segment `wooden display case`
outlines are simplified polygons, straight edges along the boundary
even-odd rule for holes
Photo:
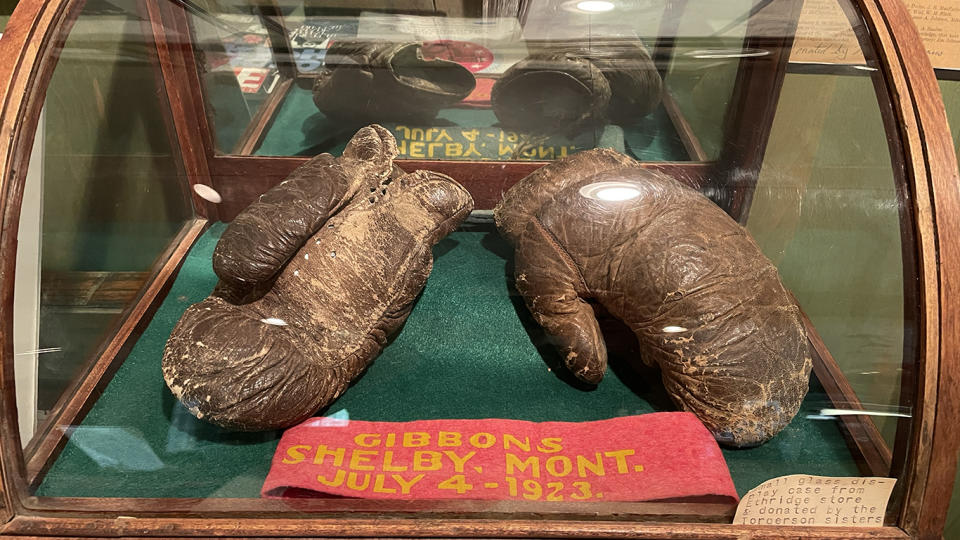
[[[166,110],[164,130],[183,175],[178,179],[192,198],[194,213],[160,256],[124,312],[121,322],[82,368],[29,442],[19,439],[14,381],[13,310],[18,226],[27,171],[40,111],[59,55],[84,2],[26,0],[19,4],[0,43],[0,57],[12,60],[0,66],[0,160],[2,176],[2,283],[3,397],[0,420],[0,460],[3,500],[0,533],[14,535],[109,536],[590,536],[660,538],[829,537],[870,538],[935,538],[943,528],[957,457],[958,386],[956,381],[960,307],[957,303],[958,223],[960,200],[956,162],[935,77],[909,16],[899,0],[856,0],[845,12],[869,56],[865,54],[886,132],[898,198],[904,280],[904,327],[912,339],[903,358],[900,399],[912,416],[897,422],[895,444],[889,445],[869,416],[843,415],[838,423],[862,475],[899,478],[885,527],[872,529],[770,528],[729,525],[735,509],[729,505],[705,503],[623,503],[558,504],[520,502],[315,500],[297,502],[231,498],[37,497],[35,490],[65,447],[71,426],[81,424],[138,340],[169,291],[188,252],[213,221],[226,221],[308,159],[301,156],[261,156],[255,154],[292,89],[309,86],[311,77],[296,68],[284,13],[274,2],[259,3],[252,11],[264,20],[280,80],[228,154],[217,149],[209,92],[203,81],[203,65],[194,43],[191,3],[146,0],[138,3],[144,42],[151,48],[156,75],[156,97]],[[788,63],[801,2],[778,0],[757,4],[746,23],[741,49],[769,54],[738,56],[732,92],[722,127],[722,146],[711,160],[677,97],[668,92],[662,102],[666,116],[689,159],[681,161],[643,162],[643,166],[665,172],[706,193],[737,220],[746,224],[759,180],[783,84],[788,73],[835,73],[838,68]],[[398,160],[403,170],[430,169],[453,176],[471,192],[480,210],[491,210],[506,189],[547,162]],[[809,317],[804,319],[814,354],[814,374],[837,409],[866,409]],[[653,53],[665,76],[677,52],[678,21],[690,16],[685,2],[667,2]],[[223,200],[216,204],[193,189],[197,185],[212,187]],[[516,17],[532,17],[531,2],[521,2]]]

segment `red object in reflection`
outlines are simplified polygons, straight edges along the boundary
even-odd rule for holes
[[[472,42],[451,40],[438,40],[423,43],[422,48],[423,57],[427,60],[441,59],[459,63],[474,73],[478,72],[490,66],[493,62],[494,56],[491,50],[481,45]]]

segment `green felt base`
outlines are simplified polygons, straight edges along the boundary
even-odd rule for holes
[[[543,335],[529,317],[520,298],[508,285],[510,250],[494,231],[457,231],[434,248],[436,263],[425,289],[402,331],[358,381],[323,414],[346,410],[351,419],[389,421],[447,418],[507,418],[540,421],[586,421],[672,409],[655,374],[632,372],[621,359],[612,357],[610,373],[598,387],[588,390],[573,384]],[[141,497],[257,497],[279,438],[278,433],[231,433],[194,418],[169,393],[160,374],[160,359],[167,336],[185,308],[207,296],[216,282],[210,263],[213,249],[225,225],[217,223],[200,238],[187,257],[174,285],[143,335],[81,425],[73,428],[70,440],[36,492],[42,496]],[[859,475],[835,421],[809,418],[829,403],[816,381],[796,419],[772,441],[758,448],[723,452],[740,494],[769,478],[786,474]]]
[[[284,99],[254,154],[265,156],[311,156],[326,152],[339,156],[356,128],[339,125],[329,120],[315,107],[310,90],[293,85]],[[684,161],[690,159],[665,110],[661,106],[653,113],[631,125],[607,126],[597,137],[592,134],[578,136],[570,144],[576,143],[576,149],[581,150],[593,147],[609,147],[628,154],[641,161]],[[444,109],[438,115],[432,126],[454,129],[490,128],[497,125],[497,119],[490,109]],[[609,131],[623,132],[616,142],[610,140]],[[502,159],[493,154],[465,159]],[[584,138],[593,140],[593,144],[584,144]]]

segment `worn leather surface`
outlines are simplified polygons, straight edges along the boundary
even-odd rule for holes
[[[472,197],[451,178],[425,170],[404,175],[391,161],[398,153],[393,135],[379,125],[360,129],[339,159],[324,154],[311,160],[241,213],[223,234],[214,255],[214,269],[221,281],[211,296],[187,309],[171,333],[163,355],[163,375],[172,392],[192,414],[224,427],[242,430],[263,430],[287,427],[302,421],[338,397],[380,352],[390,335],[404,323],[433,266],[431,247],[459,225],[472,209]]]
[[[546,165],[510,189],[494,212],[499,230],[515,245],[515,283],[536,321],[552,336],[568,367],[579,379],[593,384],[602,381],[607,362],[606,347],[591,303],[596,303],[631,329],[639,341],[642,362],[659,367],[666,390],[679,408],[695,413],[720,442],[737,448],[764,443],[786,426],[796,413],[806,393],[812,363],[799,310],[781,284],[776,268],[763,254],[747,232],[704,196],[661,173],[643,169],[626,157],[609,150],[592,150]],[[630,182],[640,193],[636,198],[614,203],[584,196],[581,187],[603,181]]]
[[[662,91],[661,78],[648,52],[641,43],[633,41],[593,44],[587,47],[580,45],[555,45],[548,51],[535,52],[506,71],[493,87],[491,95],[493,110],[503,126],[525,130],[575,132],[605,123],[630,124],[652,112],[660,103]]]
[[[396,43],[381,41],[345,41],[336,41],[325,55],[325,66],[320,71],[313,87],[314,103],[330,119],[350,124],[375,122],[426,122],[434,118],[439,110],[459,102],[472,92],[476,84],[473,74],[460,64],[442,59],[424,60],[420,44],[414,42]]]

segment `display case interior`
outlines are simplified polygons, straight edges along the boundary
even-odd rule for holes
[[[769,479],[790,474],[897,478],[885,524],[899,527],[911,510],[920,421],[929,395],[931,293],[928,193],[920,189],[900,125],[901,95],[891,93],[888,52],[861,3],[769,1],[593,2],[260,2],[101,0],[57,3],[42,103],[18,208],[10,370],[15,386],[19,465],[5,477],[28,512],[183,512],[298,514],[401,512],[508,519],[532,513],[560,519],[730,523],[739,497]],[[464,418],[583,423],[676,410],[691,412],[719,447],[734,492],[608,501],[549,498],[543,489],[449,501],[369,501],[347,498],[260,498],[284,429],[313,416],[382,423]],[[855,51],[831,48],[836,28],[856,36]]]

